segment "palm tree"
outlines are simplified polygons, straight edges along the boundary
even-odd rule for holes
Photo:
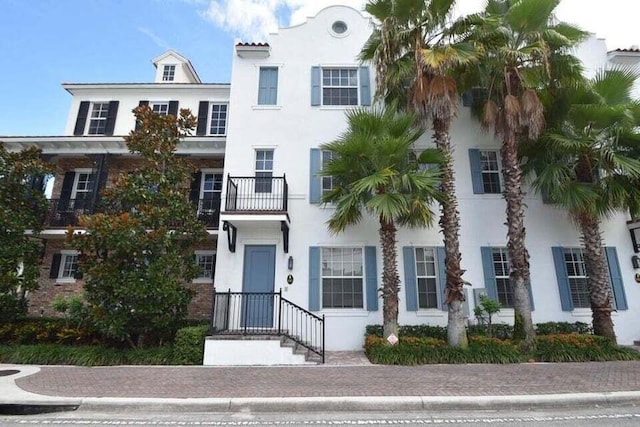
[[[396,113],[396,108],[392,106],[368,111],[361,108],[347,112],[348,129],[340,138],[321,147],[331,153],[332,159],[322,170],[321,176],[332,176],[333,190],[323,195],[322,202],[335,204],[335,210],[327,225],[332,233],[343,232],[348,226],[357,224],[362,218],[364,210],[378,219],[383,263],[382,290],[383,301],[384,337],[398,334],[398,302],[399,282],[396,241],[397,226],[424,227],[431,225],[433,218],[429,205],[438,195],[438,172],[420,169],[412,150],[413,144],[423,132],[412,114]],[[439,160],[436,152],[427,150],[420,156],[436,164]]]
[[[502,140],[501,157],[506,209],[510,282],[514,298],[515,325],[514,336],[523,340],[522,347],[529,350],[532,346],[535,334],[532,321],[528,288],[530,281],[528,254],[525,244],[525,235],[522,172],[518,156],[518,142],[524,139],[536,140],[544,128],[544,109],[536,91],[540,84],[539,75],[540,68],[548,73],[550,48],[571,47],[582,39],[583,33],[571,25],[555,22],[552,13],[561,0],[489,0],[484,11],[464,19],[459,27],[467,30],[467,40],[474,43],[482,53],[479,67],[475,67],[473,79],[478,86],[487,89],[487,97],[482,107],[482,124],[485,129],[493,128],[496,135]]]
[[[362,51],[361,59],[374,61],[377,73],[377,97],[389,102],[394,101],[399,105],[416,113],[424,125],[430,124],[433,130],[433,139],[442,156],[441,171],[441,214],[439,223],[444,236],[446,288],[445,302],[448,306],[448,341],[450,346],[467,347],[467,339],[462,307],[464,297],[459,240],[460,222],[453,167],[453,147],[449,134],[450,125],[455,115],[458,96],[456,80],[446,73],[454,66],[467,65],[474,59],[474,53],[468,43],[446,43],[451,36],[446,25],[455,0],[431,1],[417,0],[371,0],[365,8],[379,23]]]
[[[640,162],[636,156],[640,147],[640,104],[632,102],[630,94],[637,76],[635,72],[624,69],[615,69],[600,72],[591,80],[575,86],[569,93],[569,108],[553,128],[544,134],[537,146],[523,145],[523,153],[526,157],[525,170],[537,173],[533,184],[538,190],[547,194],[554,203],[567,210],[581,234],[587,275],[587,285],[592,312],[594,333],[616,340],[611,314],[613,300],[601,231],[601,221],[620,209],[635,208],[640,194],[638,183],[640,176]]]

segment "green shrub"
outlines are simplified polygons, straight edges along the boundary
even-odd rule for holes
[[[536,337],[536,349],[533,354],[534,359],[538,361],[549,362],[575,362],[598,361],[621,360],[636,360],[640,359],[640,353],[634,350],[619,347],[613,343],[610,339],[604,337],[591,335],[567,334],[558,334],[556,335],[543,335]]]
[[[372,363],[398,365],[434,364],[441,363],[453,364],[468,363],[518,363],[522,358],[516,346],[508,342],[495,339],[477,337],[470,340],[469,349],[463,349],[448,347],[444,340],[432,338],[401,337],[397,345],[390,346],[380,337],[371,334],[365,341],[365,352]]]
[[[568,323],[570,322],[547,322],[543,323],[539,323],[535,325],[537,334],[540,335],[565,334],[577,333],[578,334],[592,334],[593,330],[590,324],[582,322]]]
[[[180,365],[201,365],[203,362],[204,342],[209,329],[209,325],[201,325],[182,328],[176,332],[173,348],[173,358],[172,363]]]
[[[503,340],[507,339],[511,339],[513,335],[513,326],[508,324],[498,323],[492,325],[492,331],[493,337]],[[484,324],[479,324],[475,325],[469,325],[467,329],[468,335],[469,337],[478,336],[489,336],[488,331],[488,325]]]
[[[171,364],[172,352],[170,347],[139,349],[115,349],[102,346],[70,346],[54,344],[41,344],[39,345],[0,345],[0,362],[5,363],[46,365],[54,364],[59,365],[100,366],[125,365],[148,365]]]
[[[428,325],[423,324],[421,325],[406,325],[400,326],[399,331],[400,336],[424,338],[434,338],[443,340],[447,340],[447,328],[445,327]],[[383,329],[382,325],[367,325],[365,329],[365,336],[373,335],[379,337],[383,337]]]

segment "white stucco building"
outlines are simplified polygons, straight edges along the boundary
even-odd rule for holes
[[[326,346],[329,351],[361,348],[365,325],[382,323],[382,302],[378,295],[382,264],[377,221],[369,217],[340,235],[329,234],[326,224],[333,207],[317,204],[321,192],[332,184],[314,175],[323,165],[319,146],[338,137],[346,129],[345,112],[349,107],[371,105],[375,77],[373,68],[358,61],[358,55],[372,28],[369,19],[350,7],[331,6],[301,24],[270,35],[264,44],[237,44],[233,61],[228,142],[225,154],[225,188],[227,203],[220,216],[229,236],[218,239],[216,281],[217,291],[283,291],[283,297],[326,318]],[[507,285],[505,203],[501,195],[499,143],[491,133],[483,133],[467,107],[460,106],[451,134],[455,147],[455,169],[462,227],[460,239],[465,279],[472,284],[468,303],[473,309],[475,293],[485,292],[504,304],[497,321],[512,322],[511,295]],[[556,321],[591,322],[578,232],[565,213],[530,192],[526,198],[527,245],[530,255],[534,322]],[[399,269],[401,274],[400,323],[446,325],[447,313],[442,304],[444,280],[442,238],[437,226],[429,230],[398,230]],[[604,237],[618,311],[613,314],[620,343],[629,344],[640,337],[639,316],[635,308],[640,292],[631,263],[633,252],[625,216],[622,212],[603,225]],[[282,203],[277,189],[245,187],[249,193],[277,198],[269,208],[235,209],[238,201],[229,199],[230,192],[235,196],[242,177],[274,176],[287,181],[287,204]],[[589,69],[601,67],[619,56],[614,51],[607,56],[604,40],[592,38],[579,51]],[[431,146],[429,134],[423,136],[418,148]],[[286,283],[290,274],[294,282]]]

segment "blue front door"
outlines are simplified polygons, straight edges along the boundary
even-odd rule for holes
[[[274,299],[273,295],[275,280],[275,257],[276,247],[273,245],[245,245],[243,276],[243,292],[250,294],[243,296],[243,305],[242,326],[256,328],[273,328],[273,305]]]

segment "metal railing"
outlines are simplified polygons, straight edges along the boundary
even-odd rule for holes
[[[236,212],[286,212],[288,208],[288,185],[286,181],[286,176],[279,177],[265,176],[241,177],[234,177],[228,176],[225,211]]]
[[[45,224],[51,227],[55,227],[78,226],[78,219],[80,215],[88,215],[94,213],[94,205],[91,199],[49,199],[50,206],[49,213]]]
[[[49,202],[49,211],[46,220],[46,225],[50,227],[56,227],[77,226],[79,215],[89,215],[99,211],[90,199],[51,199]],[[221,198],[201,199],[197,201],[197,217],[200,221],[204,222],[207,228],[212,228],[217,229],[219,225]]]
[[[282,297],[282,291],[266,293],[256,292],[214,292],[212,320],[212,335],[265,335],[284,336],[321,357],[323,364],[325,356],[325,327],[324,316],[318,316]]]

